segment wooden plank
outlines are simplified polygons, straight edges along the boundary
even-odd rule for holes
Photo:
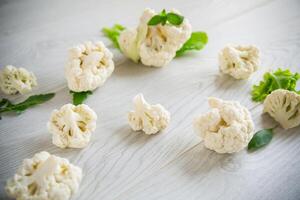
[[[84,178],[75,199],[186,199],[189,194],[191,198],[219,199],[224,194],[232,199],[263,199],[285,197],[292,198],[300,192],[297,187],[299,162],[297,158],[299,139],[295,133],[299,132],[299,128],[293,129],[275,138],[271,145],[262,152],[249,155],[245,152],[235,155],[218,155],[202,148],[198,137],[193,132],[191,124],[194,116],[208,109],[206,97],[211,96],[237,100],[251,109],[257,128],[273,126],[274,122],[266,116],[260,118],[262,106],[252,102],[249,93],[252,84],[258,82],[265,71],[288,65],[294,71],[299,71],[300,57],[299,52],[300,40],[299,2],[295,0],[283,1],[251,1],[243,2],[235,0],[225,1],[158,1],[145,2],[137,0],[126,2],[119,0],[113,2],[109,1],[59,1],[43,2],[30,0],[30,1],[11,1],[0,4],[0,65],[12,64],[18,66],[23,66],[35,72],[38,78],[39,88],[34,93],[53,91],[57,92],[56,97],[45,104],[31,109],[19,116],[5,116],[0,122],[0,199],[6,198],[3,188],[8,177],[12,176],[23,159],[43,150],[68,158],[73,162],[83,168]],[[99,117],[96,131],[89,146],[82,150],[60,149],[51,144],[51,137],[47,131],[46,124],[52,110],[61,106],[71,100],[64,80],[63,69],[66,59],[67,49],[74,44],[87,40],[103,40],[108,44],[110,42],[99,34],[101,27],[121,23],[128,27],[135,25],[141,12],[145,7],[162,8],[177,8],[189,18],[195,30],[206,30],[209,35],[209,45],[200,53],[192,53],[184,57],[176,59],[167,67],[159,69],[145,67],[128,61],[117,51],[113,50],[117,67],[111,78],[87,100],[87,104],[95,110]],[[243,43],[256,44],[262,49],[262,68],[247,81],[237,81],[219,74],[218,69],[217,52],[228,43]],[[164,132],[154,136],[148,136],[131,131],[127,124],[126,115],[132,107],[132,97],[140,92],[144,93],[146,99],[153,103],[162,103],[172,114],[171,124]],[[256,178],[262,178],[263,182],[257,185],[265,192],[250,196],[255,190]],[[195,173],[188,174],[184,168]],[[237,169],[229,172],[227,168]],[[257,168],[262,169],[255,175]]]

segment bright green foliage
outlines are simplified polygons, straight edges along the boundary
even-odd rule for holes
[[[125,31],[125,27],[123,27],[123,26],[119,24],[115,24],[112,28],[104,27],[102,30],[102,31],[105,35],[107,37],[111,40],[116,48],[120,49],[119,42],[118,44],[118,39],[120,35],[120,34],[124,29]]]
[[[154,26],[160,24],[165,25],[168,21],[168,23],[177,26],[175,25],[179,25],[183,22],[184,18],[184,17],[178,14],[172,12],[166,13],[166,11],[164,8],[163,10],[160,14],[156,15],[155,15],[149,20],[148,25],[150,26]]]
[[[253,151],[258,149],[268,144],[272,140],[273,134],[273,129],[263,129],[259,131],[255,133],[255,134],[251,140],[248,145],[248,150]]]
[[[6,99],[2,99],[0,102],[0,113],[9,112],[13,112],[20,113],[24,111],[30,107],[40,104],[41,104],[53,98],[56,95],[53,93],[49,93],[47,94],[43,94],[35,95],[31,96],[24,101],[20,103],[16,104],[11,103],[10,101]]]
[[[277,71],[273,72],[268,72],[264,74],[263,79],[258,85],[253,85],[252,90],[252,100],[257,102],[261,102],[262,101],[273,91],[279,89],[285,89],[287,90],[296,92],[296,85],[297,81],[300,77],[299,73],[292,73],[289,69],[283,70],[279,68]]]
[[[92,92],[90,91],[78,92],[70,91],[71,94],[73,94],[73,104],[76,105],[82,104],[87,98],[88,96],[92,94]]]
[[[208,37],[206,33],[204,32],[193,32],[191,35],[191,36],[184,44],[176,53],[176,56],[180,56],[184,54],[186,51],[197,50],[202,50],[200,49],[204,48],[208,41]]]

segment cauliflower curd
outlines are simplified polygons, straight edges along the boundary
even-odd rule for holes
[[[170,114],[163,106],[159,104],[153,105],[148,104],[145,100],[142,94],[138,94],[134,99],[134,104],[135,110],[129,112],[128,117],[129,124],[134,131],[138,131],[142,130],[145,134],[154,134],[166,128],[169,123],[170,119]]]
[[[63,106],[58,110],[54,110],[51,115],[50,120],[47,125],[49,131],[52,135],[53,144],[61,148],[71,147],[72,148],[81,148],[86,147],[90,140],[91,134],[95,129],[96,125],[97,115],[89,106],[82,104],[75,106],[71,104],[67,104]]]
[[[245,148],[253,136],[254,132],[254,125],[249,111],[238,102],[234,101],[226,101],[216,98],[211,97],[208,99],[210,107],[213,109],[205,114],[201,115],[194,120],[194,128],[195,130],[203,140],[206,147],[219,153],[232,153],[237,152]]]
[[[35,75],[31,72],[30,72],[23,68],[17,68],[13,66],[9,65],[4,68],[4,69],[0,71],[0,87],[2,91],[6,94],[10,95],[17,94],[17,93],[24,94],[30,92],[34,86],[37,86],[37,83]]]
[[[228,74],[230,75],[236,79],[245,79],[249,78],[251,74],[255,72],[258,68],[259,62],[259,51],[257,47],[250,45],[246,45],[242,46],[242,45],[237,46],[227,45],[219,54],[219,59],[220,69],[223,73]]]
[[[7,184],[5,188],[9,196],[18,200],[67,200],[78,190],[80,182],[82,178],[82,170],[78,167],[73,165],[66,159],[51,155],[47,152],[43,151],[34,155],[32,159],[25,159],[21,167],[13,177],[7,181]]]
[[[264,102],[264,112],[266,112],[278,122],[279,122],[281,126],[285,129],[287,129],[295,127],[300,125],[300,97],[297,93],[282,89],[279,89],[272,92],[272,93],[268,95]]]
[[[74,92],[91,91],[104,84],[104,83],[114,70],[114,63],[112,59],[113,57],[112,53],[106,48],[102,42],[97,42],[95,43],[89,42],[84,43],[84,44],[74,47],[69,50],[69,59],[65,69],[65,74],[68,84],[69,89]]]
[[[191,36],[192,28],[188,20],[184,18],[184,20],[180,25],[176,26],[170,24],[150,26],[147,24],[152,17],[157,14],[154,10],[150,9],[145,9],[140,19],[140,22],[136,30],[131,30],[127,29],[120,33],[119,41],[118,41],[122,52],[128,57],[137,63],[140,60],[144,65],[157,67],[161,67],[166,65],[175,57],[176,53],[182,46]],[[180,14],[177,10],[172,10],[173,13]]]

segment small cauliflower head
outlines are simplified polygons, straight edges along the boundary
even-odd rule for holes
[[[256,47],[252,45],[240,45],[236,46],[228,45],[224,49],[223,48],[219,54],[219,63],[221,72],[225,73],[230,75],[236,79],[245,79],[249,78],[251,74],[255,72],[258,68],[259,62],[259,49]]]
[[[161,67],[166,65],[175,57],[176,53],[191,36],[192,28],[188,20],[185,17],[184,20],[180,25],[176,26],[169,24],[164,25],[160,24],[153,26],[149,26],[148,23],[151,18],[157,14],[154,10],[150,9],[145,9],[140,19],[140,23],[136,30],[127,29],[120,33],[119,42],[121,50],[127,57],[138,63],[139,59],[144,65],[157,67]],[[172,10],[173,13],[180,14],[177,10]]]
[[[77,46],[70,49],[69,52],[69,59],[65,69],[65,74],[68,84],[69,89],[74,92],[91,91],[104,84],[108,77],[110,77],[114,69],[114,63],[112,59],[113,57],[112,53],[108,50],[102,42],[97,42],[93,43],[89,41]]]
[[[96,129],[96,124],[97,116],[95,112],[88,106],[84,104],[77,105],[77,106],[71,104],[67,104],[63,106],[58,110],[54,110],[51,115],[50,120],[47,125],[49,131],[52,135],[52,140],[55,145],[61,148],[65,148],[69,147],[74,148],[84,148],[89,143],[92,132]]]
[[[264,102],[264,112],[266,112],[278,122],[279,122],[281,126],[285,129],[287,129],[295,127],[300,125],[300,97],[297,93],[282,89],[279,89],[272,92],[272,93],[267,96]]]
[[[251,115],[248,110],[237,101],[226,101],[216,98],[211,97],[208,99],[210,107],[213,109],[205,114],[201,115],[194,120],[194,129],[197,134],[203,139],[205,147],[212,150],[216,151],[218,153],[232,153],[237,152],[241,150],[246,147],[253,136],[254,132],[254,125],[252,120]]]
[[[12,178],[8,180],[5,188],[7,193],[9,196],[18,200],[67,200],[78,190],[82,177],[82,170],[78,167],[73,165],[66,159],[62,158],[52,155],[47,152],[43,151],[34,155],[32,158],[24,160],[22,165],[16,173]]]
[[[151,134],[155,134],[160,131],[166,128],[170,121],[170,114],[163,106],[159,104],[153,105],[148,104],[145,100],[142,94],[139,94],[133,99],[135,110],[129,112],[128,117],[129,124],[134,131],[138,131],[142,130],[144,133],[149,135]]]
[[[33,87],[37,86],[37,83],[35,75],[31,72],[30,72],[23,68],[17,68],[13,66],[9,65],[4,68],[4,69],[0,71],[0,87],[2,91],[6,94],[11,95],[18,94],[16,93],[24,94],[29,92],[32,91]]]

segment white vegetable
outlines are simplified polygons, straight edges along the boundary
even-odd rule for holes
[[[150,26],[146,25],[152,17],[157,14],[154,10],[150,9],[145,9],[140,19],[140,24],[136,30],[125,30],[120,34],[119,41],[120,47],[122,52],[128,57],[137,63],[140,59],[144,65],[157,67],[161,67],[166,65],[176,56],[176,51],[180,49],[185,42],[190,38],[191,34],[192,28],[188,20],[185,17],[183,22],[179,26],[175,26],[170,24]],[[175,13],[180,14],[177,10],[171,10]]]
[[[106,48],[102,42],[95,42],[97,43],[88,42],[84,43],[84,44],[74,47],[69,50],[69,59],[67,65],[65,69],[65,74],[68,84],[69,89],[75,92],[91,91],[104,84],[104,83],[114,70],[114,63],[112,59],[113,57],[112,53]]]
[[[294,92],[289,91],[287,90],[279,89],[272,92],[272,93],[267,96],[264,102],[264,112],[266,112],[278,122],[280,123],[283,128],[287,129],[295,127],[300,125],[300,95],[299,95]]]
[[[125,29],[120,35],[119,39],[118,40],[120,47],[121,50],[124,55],[129,58],[135,62],[138,62],[140,59],[139,50],[137,46],[137,42],[138,38],[137,39],[138,34],[137,30],[135,30]]]
[[[51,155],[47,152],[43,151],[34,155],[32,159],[25,159],[21,167],[13,177],[7,181],[6,190],[9,196],[18,200],[67,200],[78,190],[80,182],[82,178],[82,170],[78,167],[73,165],[66,159]]]
[[[0,87],[2,91],[6,94],[12,95],[17,93],[24,94],[29,92],[33,90],[31,89],[38,84],[37,83],[35,75],[31,72],[30,72],[23,68],[17,68],[13,66],[9,65],[4,68],[4,69],[0,71]]]
[[[142,130],[146,134],[154,134],[166,128],[169,123],[170,119],[170,114],[163,106],[159,104],[153,105],[148,104],[145,100],[142,94],[139,94],[133,99],[135,110],[129,112],[128,117],[129,124],[134,131],[138,131]]]
[[[82,104],[75,106],[71,104],[67,104],[63,106],[58,110],[54,110],[51,115],[50,120],[47,125],[50,133],[52,133],[52,139],[54,144],[61,148],[71,147],[72,148],[81,148],[86,147],[90,140],[91,134],[95,129],[96,125],[97,115],[89,106]]]
[[[245,148],[253,136],[254,126],[251,116],[248,110],[244,107],[237,101],[224,101],[220,99],[210,97],[208,101],[210,106],[212,109],[211,111],[203,115],[201,115],[194,120],[194,128],[195,130],[203,140],[206,147],[219,153],[232,153],[237,152]]]
[[[250,45],[241,45],[237,46],[227,45],[219,54],[219,59],[220,69],[223,73],[228,74],[235,78],[236,79],[245,79],[249,78],[251,74],[255,72],[258,68],[259,62],[259,51],[257,47]]]

